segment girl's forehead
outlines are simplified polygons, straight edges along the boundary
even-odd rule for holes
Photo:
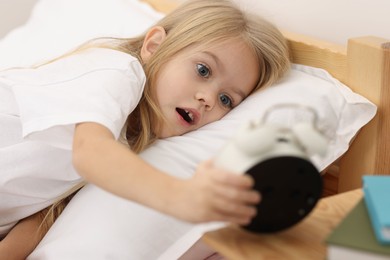
[[[250,47],[248,43],[241,38],[236,37],[236,38],[223,39],[205,42],[198,42],[191,44],[182,50],[191,53],[195,53],[207,51],[215,51],[230,50],[237,49],[237,50]]]

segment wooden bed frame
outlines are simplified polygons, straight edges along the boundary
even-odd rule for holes
[[[378,106],[378,112],[374,119],[361,130],[355,138],[346,154],[331,166],[324,176],[324,196],[355,189],[361,187],[361,175],[381,175],[390,174],[390,55],[390,40],[371,36],[349,39],[347,46],[330,43],[303,35],[282,31],[289,42],[292,55],[292,62],[325,69],[336,78],[348,86],[354,91],[367,98]],[[166,13],[178,6],[178,1],[172,0],[143,0],[158,11]]]

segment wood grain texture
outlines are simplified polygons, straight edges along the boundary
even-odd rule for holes
[[[390,111],[389,101],[390,77],[390,40],[374,37],[360,37],[349,40],[348,49],[348,68],[347,79],[348,85],[356,92],[366,97],[378,106],[378,112],[374,119],[366,126],[362,129],[344,157],[340,162],[339,192],[353,189],[361,187],[361,179],[362,175],[385,174],[390,174],[390,155],[389,151],[390,139],[388,133],[390,133],[390,119],[389,115]]]
[[[292,62],[309,66],[325,69],[334,77],[346,84],[347,82],[347,50],[345,46],[331,43],[311,37],[305,35],[284,31],[283,32],[284,36],[287,38],[292,56]]]
[[[229,227],[206,233],[203,237],[203,241],[215,249],[222,255],[228,259],[233,260],[287,259],[297,259],[301,260],[306,259],[326,259],[326,246],[324,240],[362,196],[362,191],[359,189],[352,191],[325,198],[319,201],[312,213],[304,220],[288,230],[273,234],[253,234],[234,226]]]
[[[155,10],[163,13],[167,13],[171,11],[176,7],[177,7],[179,3],[178,0],[141,0],[141,1],[149,4]]]

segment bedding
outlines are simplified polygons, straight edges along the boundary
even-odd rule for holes
[[[348,88],[332,78],[325,71],[305,66],[294,65],[290,73],[279,83],[251,96],[221,120],[207,125],[196,131],[180,136],[160,140],[141,154],[144,159],[162,170],[183,178],[189,178],[198,162],[209,158],[216,154],[228,138],[232,136],[239,125],[252,118],[259,118],[265,110],[277,104],[302,104],[314,107],[319,116],[320,128],[331,138],[329,142],[329,151],[324,158],[312,158],[320,169],[324,169],[347,150],[350,141],[359,129],[372,118],[376,110],[375,106],[360,96],[353,93]],[[170,259],[174,253],[178,256],[186,250],[173,252],[170,247],[186,249],[199,238],[200,233],[194,233],[194,226],[174,219],[136,204],[111,195],[92,185],[87,185],[72,201],[29,259],[104,259],[109,256],[115,259],[156,259],[160,256],[170,256],[162,259]],[[279,115],[274,120],[288,120],[287,116]],[[183,246],[177,245],[182,238],[186,242]]]
[[[312,106],[316,111],[319,118],[317,127],[329,138],[329,148],[325,158],[312,157],[314,163],[320,170],[324,170],[347,150],[351,141],[361,127],[371,120],[376,111],[376,107],[366,99],[352,92],[349,88],[330,76],[326,71],[301,65],[293,65],[291,72],[277,84],[251,96],[221,120],[205,126],[197,131],[180,136],[160,140],[141,154],[145,160],[167,172],[182,178],[189,178],[198,162],[213,157],[240,125],[253,118],[261,118],[265,110],[280,104],[294,104]],[[179,221],[132,202],[111,195],[92,185],[87,185],[75,197],[29,259],[156,259],[163,256],[184,237],[188,236],[194,225]],[[131,37],[144,31],[163,15],[138,0],[66,0],[40,0],[27,23],[13,31],[0,41],[0,68],[16,66],[29,66],[40,61],[53,58],[75,47],[88,39],[100,36]],[[279,122],[291,120],[291,110],[284,113],[279,113],[272,119]],[[179,256],[191,245],[187,243],[181,252],[174,252]],[[194,234],[191,241],[196,241],[198,234]]]

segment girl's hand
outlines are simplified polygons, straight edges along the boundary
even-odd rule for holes
[[[242,225],[249,224],[251,220],[256,214],[256,210],[255,205],[261,201],[260,193],[252,189],[254,182],[252,178],[248,175],[240,175],[232,173],[226,170],[214,167],[211,160],[200,163],[192,179],[184,181],[185,183],[179,190],[179,194],[176,194],[176,198],[175,202],[172,206],[176,208],[176,216],[182,219],[193,222],[220,221],[224,221]]]

